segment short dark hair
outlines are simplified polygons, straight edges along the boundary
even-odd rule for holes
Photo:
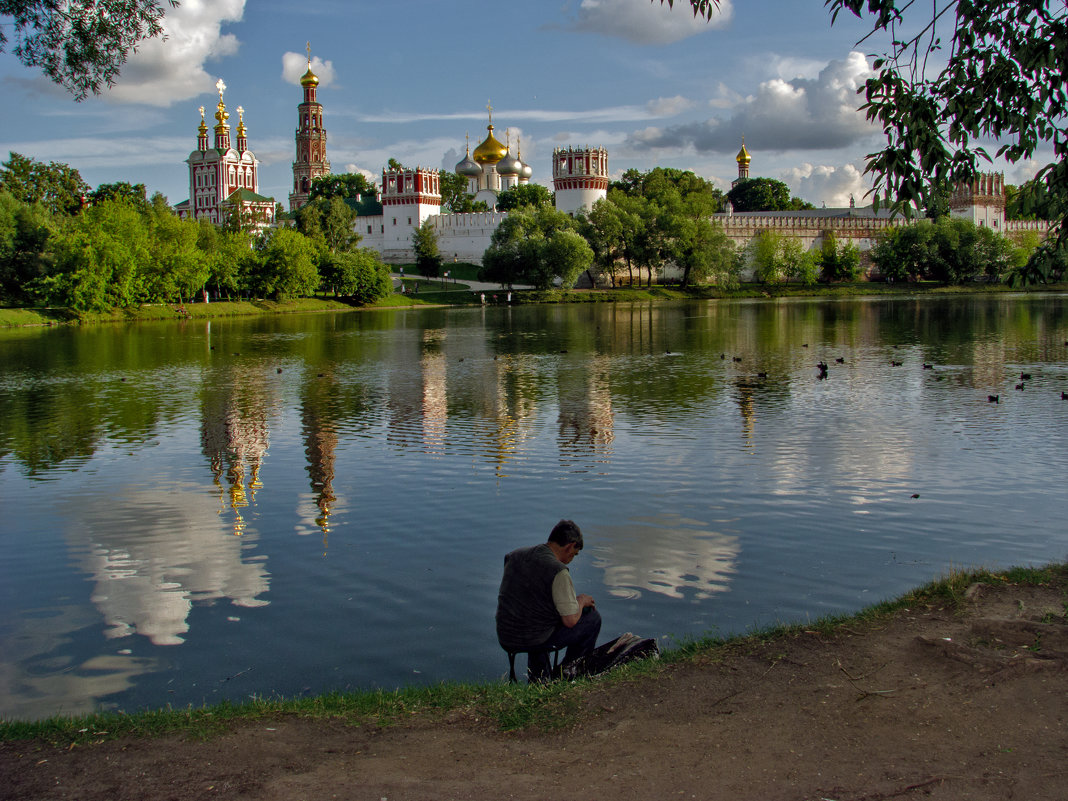
[[[578,550],[582,550],[583,546],[583,536],[578,526],[573,521],[564,519],[558,522],[552,530],[547,541],[561,546],[565,546],[572,543],[577,544]]]

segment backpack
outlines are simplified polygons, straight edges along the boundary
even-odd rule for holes
[[[658,658],[660,651],[655,639],[643,638],[628,632],[612,641],[600,645],[589,654],[564,665],[562,669],[564,679],[570,680],[583,676],[595,676],[605,673],[618,666],[637,660],[651,657]]]

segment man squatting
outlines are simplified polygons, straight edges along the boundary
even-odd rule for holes
[[[513,551],[505,556],[503,576],[499,591],[496,621],[498,640],[506,651],[528,651],[528,681],[544,681],[550,678],[549,649],[566,646],[564,665],[586,655],[594,649],[601,626],[601,617],[590,594],[576,595],[567,566],[584,547],[580,528],[572,520],[561,520],[552,530],[546,543]]]

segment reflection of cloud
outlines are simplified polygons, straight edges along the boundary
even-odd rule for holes
[[[633,520],[625,527],[613,527],[610,532],[598,532],[595,566],[605,571],[604,582],[613,596],[637,598],[643,590],[662,594],[672,598],[682,598],[684,591],[689,590],[699,599],[728,589],[728,576],[734,572],[734,566],[740,547],[737,538],[707,530],[701,522],[671,516],[659,519]]]
[[[242,552],[250,538],[236,538],[226,531],[212,506],[200,491],[184,493],[171,485],[164,491],[127,488],[93,502],[79,497],[77,510],[70,510],[70,517],[78,521],[72,532],[72,539],[84,541],[83,566],[96,582],[91,598],[110,627],[106,634],[110,638],[141,634],[157,645],[180,644],[188,627],[187,618],[193,602],[229,598],[235,606],[253,607],[267,604],[257,597],[268,591],[268,574],[260,562],[242,562]],[[114,504],[115,494],[123,498],[122,506]]]

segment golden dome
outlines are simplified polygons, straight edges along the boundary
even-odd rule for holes
[[[319,83],[319,79],[313,72],[309,63],[308,69],[301,78],[300,82],[303,88],[316,87]]]
[[[508,148],[494,137],[493,132],[494,129],[492,124],[487,126],[488,134],[486,138],[474,151],[472,155],[474,160],[481,165],[494,165],[502,159],[508,152]]]
[[[744,139],[742,145],[742,146],[737,156],[736,160],[739,164],[748,165],[751,161],[751,157],[744,144]]]

